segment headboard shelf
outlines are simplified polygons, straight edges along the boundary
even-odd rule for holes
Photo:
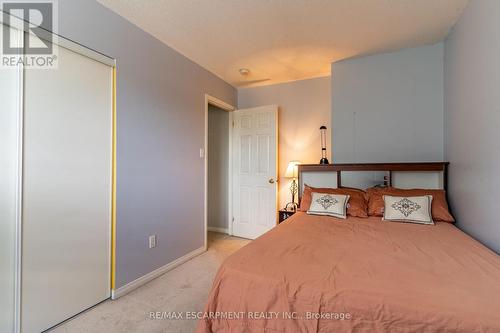
[[[298,167],[299,173],[305,171],[445,171],[450,162],[421,162],[419,163],[358,163],[336,164],[321,165],[317,164],[300,164]]]
[[[447,188],[447,169],[450,162],[418,162],[414,163],[355,163],[333,164],[324,165],[314,164],[302,164],[298,165],[299,189],[299,200],[302,192],[303,174],[306,173],[318,173],[329,172],[336,173],[336,187],[342,187],[342,172],[350,172],[354,171],[367,172],[388,172],[388,185],[392,185],[394,176],[393,173],[404,172],[426,173],[427,172],[442,173],[442,188],[446,190]]]

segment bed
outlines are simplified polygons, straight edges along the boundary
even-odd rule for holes
[[[500,259],[497,255],[449,223],[438,222],[433,226],[404,223],[383,222],[380,217],[338,219],[298,212],[281,224],[235,253],[224,262],[216,276],[203,317],[196,332],[500,332]],[[384,181],[393,182],[394,174]],[[439,182],[446,184],[446,174]],[[337,177],[337,186],[342,178]]]

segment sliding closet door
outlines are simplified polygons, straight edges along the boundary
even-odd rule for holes
[[[14,332],[15,287],[16,267],[15,261],[16,255],[16,228],[19,224],[18,207],[19,202],[18,189],[20,154],[21,91],[22,69],[18,67],[0,69],[0,200],[0,332]],[[21,35],[20,31],[7,27],[0,23],[0,45],[3,45],[3,31],[7,30],[13,40],[21,41]]]
[[[94,305],[110,296],[111,163],[112,139],[112,68],[59,46],[58,55],[58,69],[45,70],[31,69],[25,71],[25,89],[23,217],[22,298],[21,324],[22,332],[40,332]]]

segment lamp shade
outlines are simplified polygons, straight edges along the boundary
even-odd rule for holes
[[[298,161],[290,161],[287,168],[285,175],[286,178],[297,178],[298,174],[298,164],[300,164],[300,162]]]

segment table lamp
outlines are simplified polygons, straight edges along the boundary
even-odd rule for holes
[[[290,161],[287,168],[285,175],[285,178],[291,178],[292,180],[290,187],[290,189],[292,196],[292,201],[288,203],[285,207],[286,210],[296,211],[298,206],[296,202],[295,201],[295,197],[298,191],[297,179],[298,175],[298,165],[301,163],[298,161]]]

